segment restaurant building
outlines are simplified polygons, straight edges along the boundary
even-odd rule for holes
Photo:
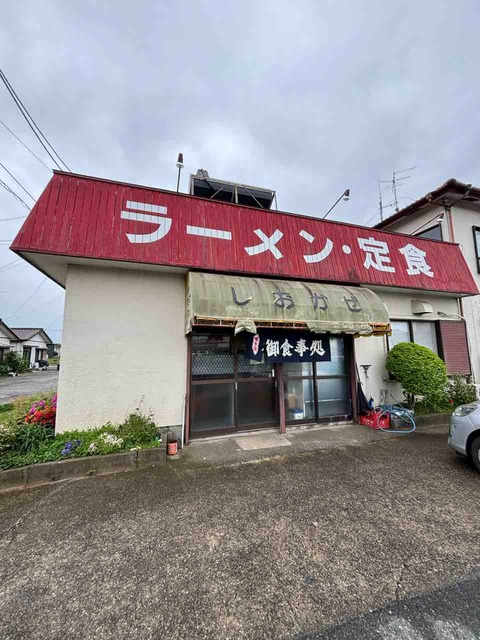
[[[383,387],[402,400],[399,384],[388,379],[384,359],[391,345],[390,320],[406,321],[410,339],[430,347],[448,362],[468,364],[468,350],[463,322],[456,316],[460,298],[479,293],[458,245],[271,210],[274,192],[212,180],[204,173],[192,177],[190,195],[56,171],[14,240],[11,249],[66,289],[57,424],[57,430],[83,429],[122,419],[139,405],[154,412],[156,424],[184,432],[186,441],[195,437],[269,427],[284,432],[288,425],[353,420],[357,414],[357,380],[367,383],[376,402]],[[456,359],[449,358],[450,342],[447,338],[453,325],[461,341],[455,341]],[[440,311],[453,319],[437,320]]]

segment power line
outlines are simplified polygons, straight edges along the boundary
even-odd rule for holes
[[[58,169],[62,170],[62,168],[44,143],[43,140],[47,144],[61,163],[65,166],[68,171],[71,171],[66,163],[62,159],[40,129],[29,112],[26,108],[6,77],[3,71],[0,68],[0,76],[9,93],[22,114],[27,123],[40,143],[52,160],[56,165]]]
[[[6,167],[4,164],[0,162],[0,165],[8,174],[22,189],[36,204],[36,200],[19,181]]]
[[[34,291],[24,302],[13,314],[9,315],[6,319],[8,319],[14,317],[34,296],[47,279],[46,275]]]
[[[11,266],[0,271],[0,274],[6,273],[10,271],[18,268],[27,264],[28,264],[27,262],[23,262],[21,263],[17,263]]]
[[[51,172],[51,168],[50,168],[42,161],[40,157],[35,154],[14,132],[1,120],[0,119],[0,124],[19,142],[21,143],[23,147],[27,149],[49,172]]]
[[[49,329],[49,330],[56,331],[55,329],[50,329],[50,327],[54,324],[55,324],[58,319],[62,317],[63,317],[63,312],[57,316],[50,324],[51,325],[46,326],[45,329]],[[61,331],[60,329],[59,331]]]
[[[11,262],[7,263],[8,264],[3,265],[0,267],[0,271],[3,271],[5,268],[10,266],[20,261],[21,259],[22,258],[17,258]]]
[[[31,314],[35,313],[48,305],[54,300],[62,293],[61,291],[57,291],[50,299],[43,303],[39,306],[29,312]],[[54,324],[55,320],[50,324]],[[60,315],[63,315],[63,311],[62,314]]]
[[[30,208],[21,197],[17,194],[4,182],[0,179],[0,186],[2,186],[6,191],[10,193],[24,206],[29,210],[30,210]]]
[[[9,221],[13,220],[22,219],[26,218],[28,216],[15,216],[17,217],[5,218],[0,218],[0,222],[5,221]]]
[[[0,76],[7,90],[29,126],[40,143],[50,157],[56,165],[58,169],[62,170],[62,168],[46,146],[42,140],[43,139],[64,166],[70,171],[68,167],[47,139],[17,94],[1,69],[0,70]]]

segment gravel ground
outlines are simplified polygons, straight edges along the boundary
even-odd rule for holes
[[[16,377],[4,377],[0,378],[0,404],[8,403],[17,397],[31,395],[57,389],[59,372],[55,368],[47,371],[39,371],[22,374]]]
[[[0,586],[0,637],[11,639],[169,638],[173,639],[316,638],[453,638],[479,638],[470,621],[460,635],[446,598],[442,606],[442,592],[471,578],[480,568],[480,476],[446,448],[446,434],[432,431],[345,448],[283,455],[274,459],[224,467],[190,467],[169,462],[166,467],[76,481],[0,496]],[[414,597],[427,598],[437,594],[436,606],[430,606],[431,626],[414,636],[405,607]],[[465,606],[480,613],[476,588],[470,591]],[[367,618],[378,610],[384,612],[374,620]],[[381,615],[393,616],[389,623]]]

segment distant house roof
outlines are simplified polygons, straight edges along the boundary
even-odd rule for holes
[[[452,177],[436,189],[375,225],[374,228],[381,229],[387,227],[416,212],[420,209],[431,204],[451,206],[457,202],[461,202],[480,203],[480,188],[459,181]]]
[[[43,328],[16,328],[12,327],[11,330],[16,336],[19,340],[23,341],[31,339],[39,333],[42,332],[46,338],[47,343],[52,343],[52,341],[46,333]]]
[[[6,334],[7,334],[9,338],[14,340],[17,339],[17,336],[10,327],[8,327],[0,318],[0,326]]]

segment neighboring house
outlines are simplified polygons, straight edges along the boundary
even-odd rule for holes
[[[12,340],[11,344],[11,348],[15,350],[28,362],[29,366],[33,366],[36,361],[48,359],[48,345],[53,342],[42,328],[11,328],[11,331],[16,335],[16,340]]]
[[[61,352],[61,344],[59,343],[53,343],[48,345],[48,357],[51,358],[55,357],[60,356]]]
[[[15,333],[0,319],[0,362],[2,362],[5,354],[11,347],[11,343],[18,339]]]
[[[452,178],[433,191],[376,225],[376,229],[405,233],[417,237],[458,243],[469,266],[476,282],[480,287],[480,188],[464,183]],[[475,381],[480,384],[480,295],[458,299],[458,309],[456,313],[444,314],[440,312],[434,313],[431,307],[417,308],[418,323],[392,316],[392,336],[389,340],[390,345],[406,340],[421,341],[427,338],[428,346],[432,343],[441,354],[447,341],[451,356],[446,361],[448,373],[470,374],[470,358],[472,373]],[[470,354],[457,347],[464,339],[465,326]],[[465,321],[461,323],[451,321],[461,319]]]

